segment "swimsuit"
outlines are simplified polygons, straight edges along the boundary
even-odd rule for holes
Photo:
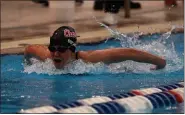
[[[80,59],[78,57],[78,52],[76,52],[75,55],[76,60]]]

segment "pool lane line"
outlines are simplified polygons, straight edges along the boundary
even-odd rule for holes
[[[149,113],[153,110],[159,108],[163,108],[173,106],[179,103],[185,102],[184,101],[184,85],[182,85],[182,82],[171,85],[167,85],[159,86],[159,88],[163,88],[162,87],[166,88],[165,90],[163,89],[151,88],[147,88],[138,90],[131,90],[131,92],[110,96],[99,96],[91,98],[82,99],[69,103],[65,103],[57,105],[49,106],[45,106],[29,109],[19,111],[18,113]]]

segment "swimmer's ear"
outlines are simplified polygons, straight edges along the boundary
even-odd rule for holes
[[[72,52],[75,52],[76,47],[72,46],[69,48]]]

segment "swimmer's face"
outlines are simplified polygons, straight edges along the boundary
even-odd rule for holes
[[[63,68],[71,59],[72,51],[68,49],[61,51],[55,50],[57,51],[50,51],[51,55],[51,60],[52,58],[53,63],[57,69]]]

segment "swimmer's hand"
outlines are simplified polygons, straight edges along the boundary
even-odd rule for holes
[[[166,60],[163,58],[165,58],[164,56],[161,60],[159,65],[155,65],[150,68],[150,70],[156,70],[163,69],[166,65]]]

